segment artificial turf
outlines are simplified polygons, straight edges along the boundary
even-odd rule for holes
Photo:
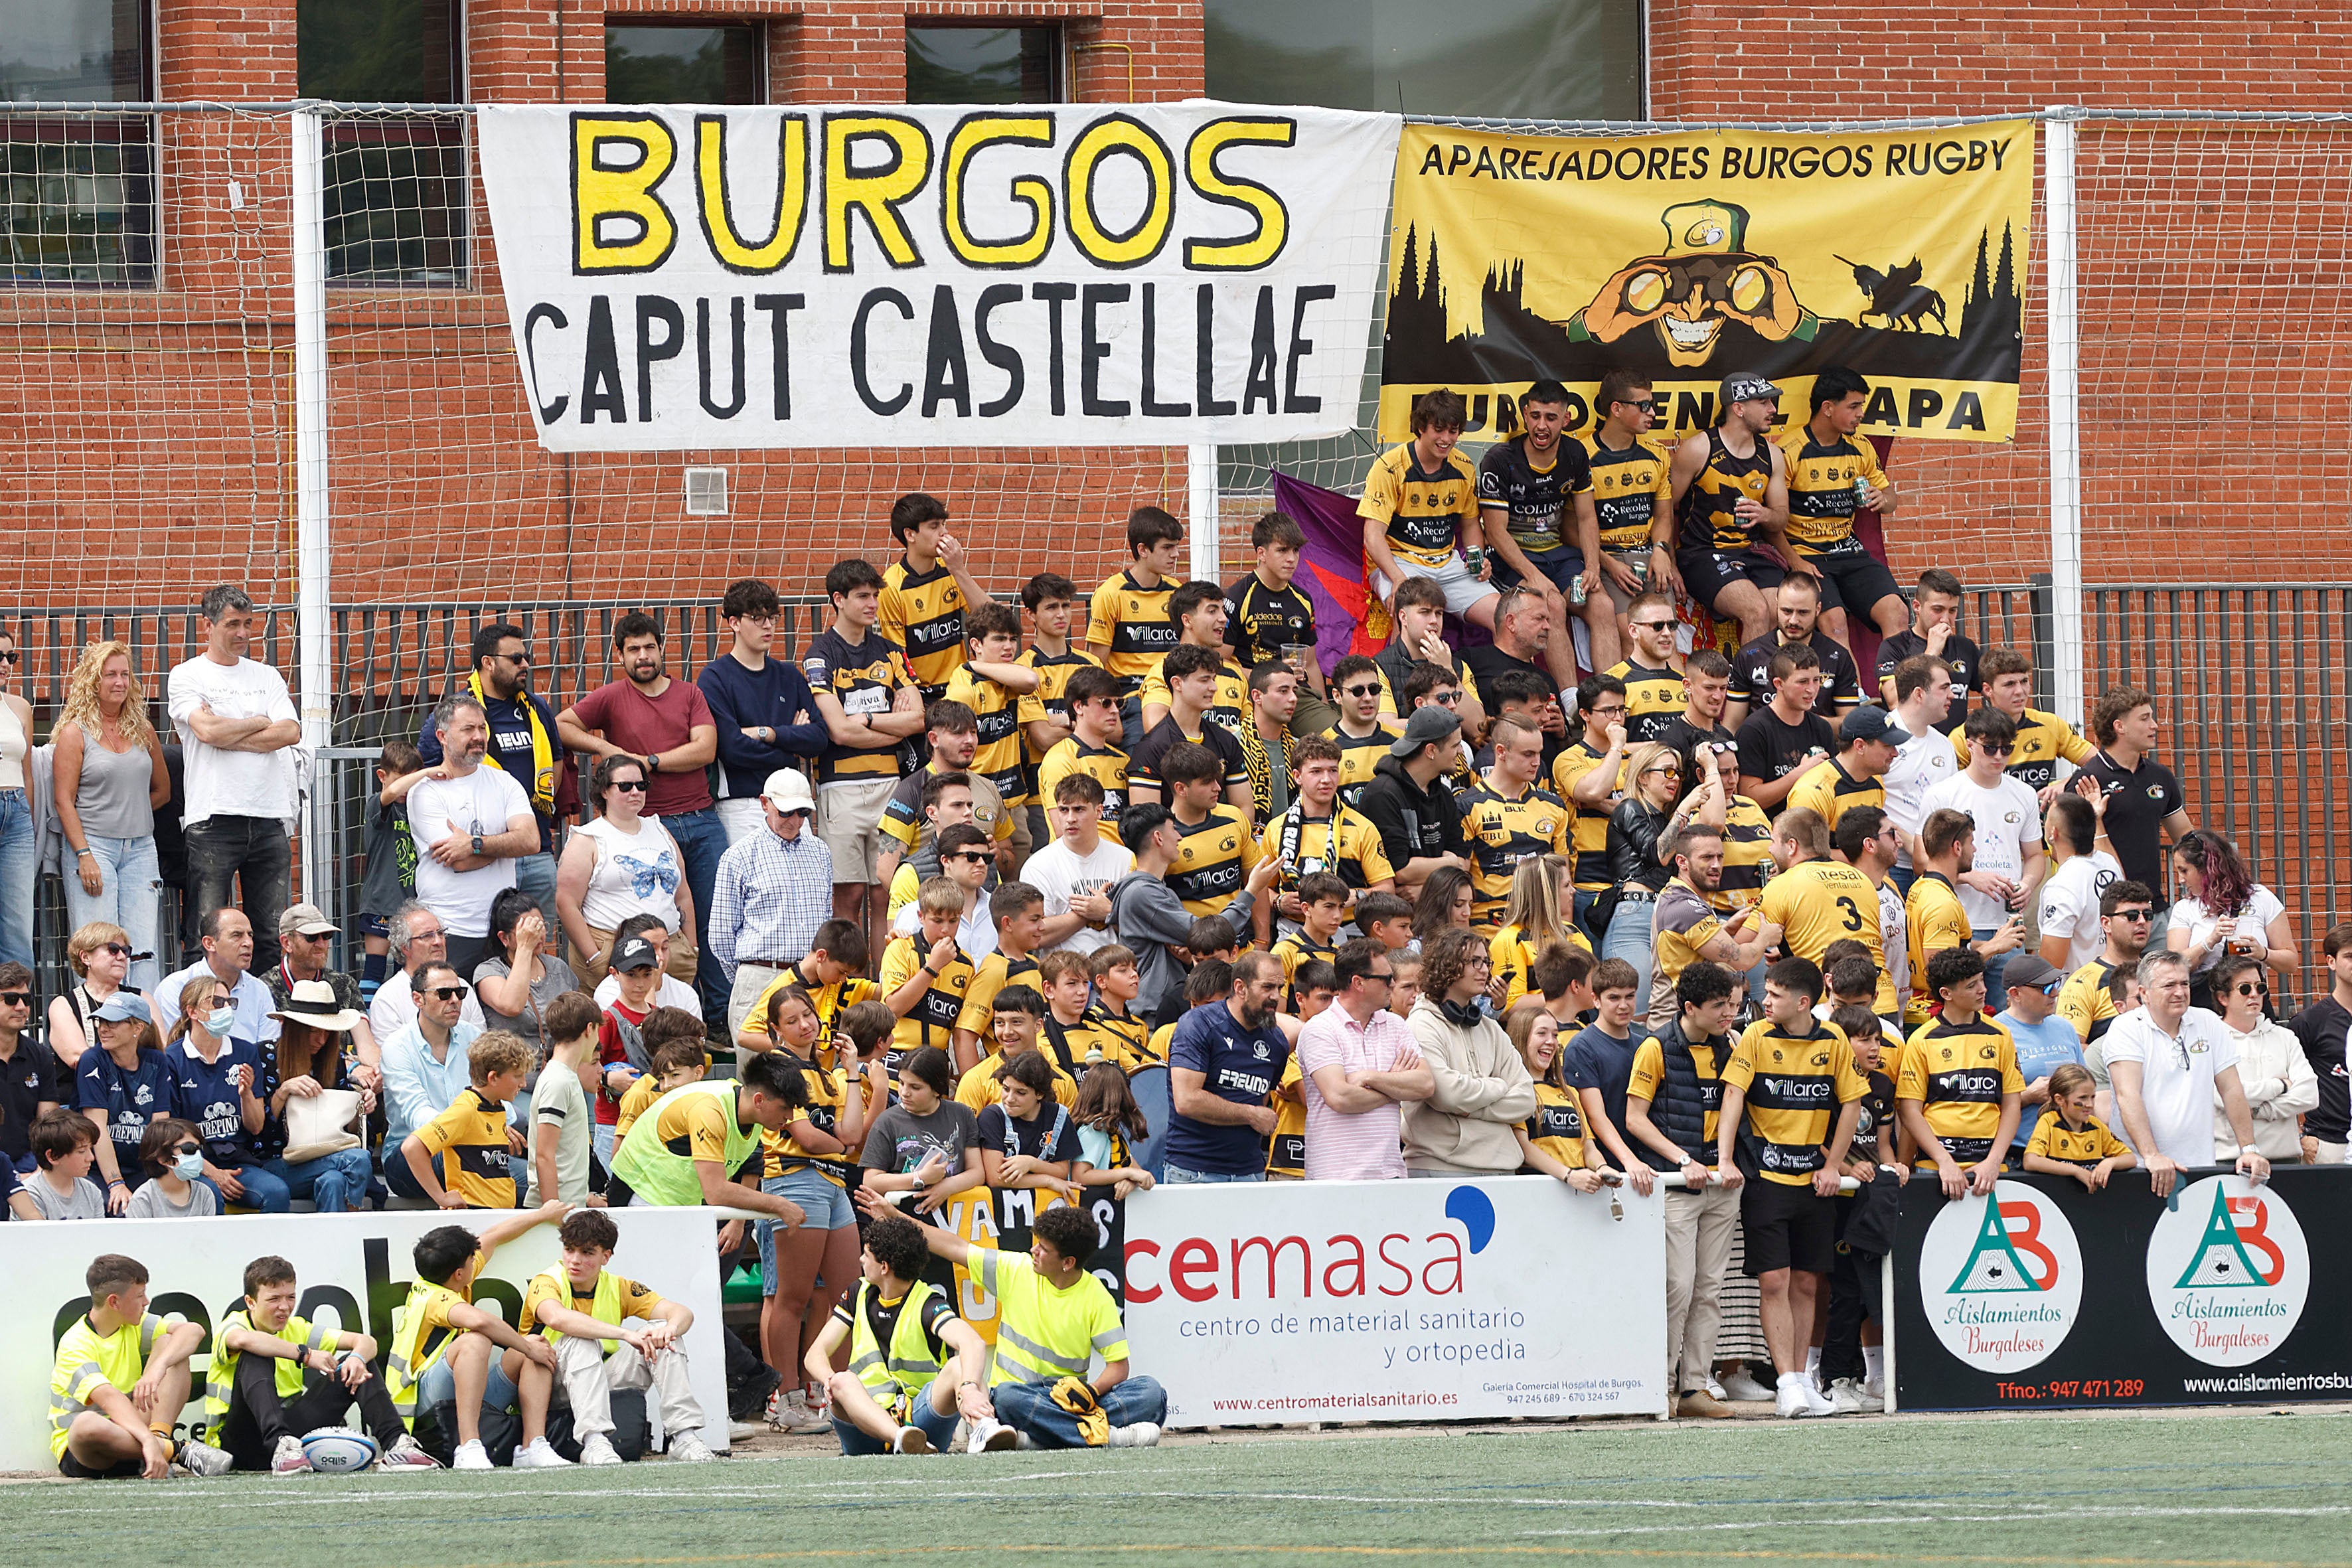
[[[0,1487],[7,1562],[96,1567],[177,1562],[254,1568],[437,1568],[456,1564],[582,1565],[943,1561],[1050,1563],[1217,1561],[1245,1565],[1390,1558],[1454,1562],[1706,1563],[1726,1560],[1907,1564],[2091,1564],[2107,1568],[2259,1568],[2351,1563],[2351,1414],[2100,1413],[2093,1416],[1434,1428],[1174,1440],[1154,1450],[856,1460],[798,1455],[688,1468],[654,1460],[615,1470]]]

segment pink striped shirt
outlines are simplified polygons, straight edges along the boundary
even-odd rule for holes
[[[1401,1150],[1402,1108],[1392,1101],[1360,1114],[1333,1110],[1324,1100],[1313,1077],[1319,1067],[1338,1067],[1346,1074],[1391,1069],[1401,1049],[1412,1045],[1412,1035],[1404,1021],[1384,1009],[1374,1014],[1369,1025],[1359,1025],[1341,1005],[1333,1005],[1305,1025],[1297,1047],[1307,1118],[1305,1174],[1307,1180],[1402,1180],[1407,1174]]]

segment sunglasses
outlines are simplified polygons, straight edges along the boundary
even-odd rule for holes
[[[529,668],[533,664],[533,656],[528,652],[518,654],[499,654],[495,656],[502,660],[520,667]]]
[[[13,1006],[28,1005],[31,1000],[30,993],[22,991],[0,992],[0,1004]]]
[[[1461,700],[1462,693],[1458,691],[1448,691],[1441,693],[1433,692],[1429,695],[1429,700],[1441,705],[1454,706]]]
[[[993,858],[989,852],[979,850],[966,850],[943,856],[942,859],[985,863]]]
[[[19,651],[0,651],[0,664],[15,665],[21,661],[22,656]]]
[[[1645,399],[1641,401],[1621,400],[1614,405],[1627,407],[1641,412],[1655,414],[1658,405],[1654,399]]]
[[[1982,744],[1982,748],[1990,754],[2003,756],[2012,755],[2016,749],[2013,743],[1997,743],[1989,742]]]
[[[1655,619],[1629,623],[1633,629],[1664,630],[1670,629],[1676,623],[1671,619]]]
[[[1680,767],[1671,766],[1654,766],[1643,771],[1643,776],[1657,776],[1678,777],[1681,772]]]
[[[1374,696],[1378,694],[1380,688],[1377,684],[1346,686],[1343,689],[1344,694],[1356,697]]]
[[[469,988],[463,984],[433,988],[430,994],[438,1000],[446,1002],[463,998],[468,994]]]
[[[2137,921],[2153,921],[2153,908],[2143,908],[2128,909],[2119,908],[2115,912],[2115,918],[2122,918]]]
[[[618,792],[643,793],[649,791],[649,783],[642,779],[615,781],[608,786],[611,791]]]
[[[202,1145],[193,1142],[184,1142],[173,1145],[172,1151],[174,1154],[184,1156],[202,1152]]]
[[[2255,982],[2237,984],[2233,988],[2234,994],[2240,996],[2267,996],[2270,993],[2266,984]]]
[[[115,956],[129,956],[131,950],[124,943],[109,942],[101,944],[92,951],[104,952]]]

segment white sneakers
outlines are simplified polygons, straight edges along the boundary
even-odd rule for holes
[[[902,1427],[893,1444],[893,1452],[899,1455],[923,1455],[934,1452],[926,1432],[917,1426],[907,1425]]]
[[[598,1432],[588,1436],[581,1444],[581,1457],[579,1462],[583,1467],[601,1467],[618,1466],[624,1462],[605,1433]],[[521,1457],[519,1453],[517,1460],[518,1468],[521,1466]]]
[[[688,1432],[676,1435],[670,1438],[667,1448],[668,1456],[673,1461],[689,1463],[715,1462],[718,1457],[704,1442],[698,1433]],[[583,1462],[593,1462],[587,1460],[583,1450]]]
[[[1718,1384],[1711,1386],[1709,1391],[1727,1400],[1744,1402],[1754,1402],[1776,1398],[1775,1391],[1768,1388],[1751,1375],[1743,1363]]]
[[[1160,1425],[1150,1422],[1138,1422],[1126,1426],[1115,1426],[1110,1428],[1108,1442],[1108,1447],[1155,1447],[1160,1437],[1162,1429]]]
[[[1012,1428],[992,1417],[982,1419],[971,1426],[966,1451],[971,1454],[1005,1451],[1017,1447],[1020,1435]]]
[[[794,1389],[787,1393],[781,1391],[771,1398],[766,1415],[771,1425],[788,1434],[808,1435],[832,1431],[831,1418],[826,1412],[809,1406],[804,1390]]]
[[[543,1436],[530,1444],[517,1449],[511,1465],[516,1470],[570,1468],[573,1462],[562,1458]],[[468,1468],[461,1464],[458,1468]]]
[[[287,1476],[311,1473],[313,1467],[299,1438],[289,1434],[278,1440],[274,1449],[271,1468],[273,1475]]]
[[[1828,1397],[1835,1414],[1855,1414],[1873,1407],[1864,1394],[1862,1384],[1851,1377],[1836,1379],[1831,1386]]]
[[[198,1478],[210,1478],[226,1474],[233,1468],[234,1460],[229,1453],[207,1444],[191,1439],[181,1444],[174,1460]],[[299,1452],[299,1439],[293,1439]],[[306,1458],[303,1468],[310,1468]]]
[[[494,1468],[482,1443],[478,1439],[458,1446],[454,1452],[452,1468],[460,1471],[487,1471]]]
[[[412,1435],[404,1433],[380,1458],[375,1468],[380,1470],[395,1473],[412,1471],[436,1470],[443,1468],[417,1442]]]
[[[1775,1396],[1775,1415],[1781,1418],[1797,1418],[1829,1415],[1841,1413],[1840,1407],[1820,1393],[1802,1373],[1780,1374]]]

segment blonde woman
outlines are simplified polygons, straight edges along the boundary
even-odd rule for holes
[[[62,842],[59,856],[68,922],[77,931],[100,921],[121,928],[134,955],[125,984],[143,992],[160,977],[155,959],[159,921],[160,871],[153,829],[153,809],[169,799],[170,785],[161,744],[148,716],[146,693],[133,669],[131,650],[121,641],[104,641],[88,647],[69,679],[67,698],[53,733],[53,800]]]
[[[133,950],[123,928],[102,920],[78,927],[67,943],[67,962],[78,983],[52,999],[48,1007],[48,1044],[61,1064],[78,1065],[84,1051],[97,1040],[96,1016],[108,999],[126,987]],[[152,1010],[152,996],[136,988],[129,988]]]
[[[1489,942],[1494,981],[1501,986],[1500,1012],[1506,1015],[1528,994],[1529,970],[1541,950],[1556,942],[1565,942],[1590,951],[1590,943],[1573,923],[1573,880],[1567,858],[1549,853],[1526,858],[1517,866],[1504,909],[1505,922]]]

